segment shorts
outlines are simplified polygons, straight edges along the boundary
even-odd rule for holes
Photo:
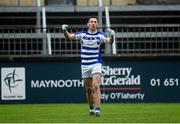
[[[95,64],[86,66],[88,65],[81,65],[82,78],[85,79],[83,78],[88,78],[93,76],[93,74],[97,73],[101,74],[102,64],[100,63]]]

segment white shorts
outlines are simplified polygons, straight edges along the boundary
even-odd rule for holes
[[[88,78],[93,76],[93,74],[97,73],[101,74],[102,64],[100,63],[95,64],[86,66],[88,65],[81,65],[82,78],[85,79],[83,78]]]

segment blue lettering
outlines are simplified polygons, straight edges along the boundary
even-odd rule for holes
[[[100,37],[87,36],[83,36],[83,39],[86,40],[100,40]]]

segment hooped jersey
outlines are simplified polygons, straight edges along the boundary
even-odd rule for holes
[[[90,65],[98,63],[102,63],[101,50],[101,49],[100,45],[104,42],[107,37],[105,33],[104,32],[100,32],[98,31],[94,33],[91,33],[87,31],[83,31],[81,32],[77,32],[75,35],[76,39],[79,40],[80,40],[81,44],[81,65]]]

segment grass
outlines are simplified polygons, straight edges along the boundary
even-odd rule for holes
[[[1,104],[0,107],[0,123],[35,123],[62,123],[98,123],[137,123],[180,123],[180,103],[132,103],[134,104],[126,103],[121,103],[117,104],[102,104],[102,115],[99,117],[93,116],[89,116],[88,111],[88,105],[86,104],[6,104]]]

